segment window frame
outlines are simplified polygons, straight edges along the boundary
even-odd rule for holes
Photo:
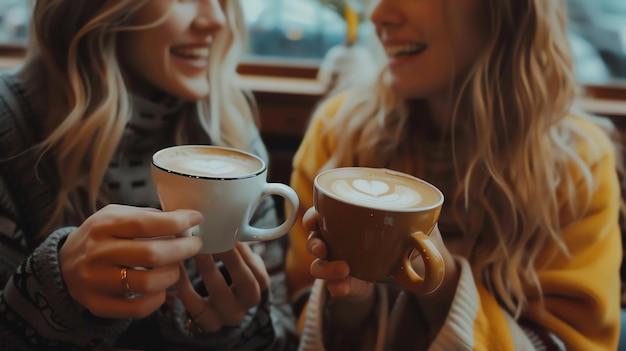
[[[3,44],[0,43],[0,56],[2,57],[9,56],[14,57],[25,56],[26,52],[26,47],[21,45]]]
[[[249,84],[244,85],[254,92],[281,94],[291,95],[294,90],[302,92],[306,95],[323,97],[323,88],[315,82],[320,63],[315,60],[271,59],[252,60],[255,57],[248,57],[238,66],[238,72],[246,83],[246,77]],[[626,80],[617,80],[605,83],[581,84],[583,105],[590,108],[589,112],[607,116],[606,111],[593,107],[604,102],[617,103],[616,107],[609,109],[609,116],[626,116]],[[0,44],[0,68],[7,67],[18,64],[26,58],[26,46]],[[271,83],[276,83],[276,88],[266,89]],[[622,103],[624,108],[622,113],[620,109]],[[258,84],[259,80],[263,80],[263,84]]]

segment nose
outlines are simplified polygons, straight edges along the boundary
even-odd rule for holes
[[[219,0],[202,0],[198,2],[198,13],[192,25],[194,29],[206,32],[214,32],[219,30],[224,27],[226,19],[224,11]]]
[[[385,28],[396,26],[400,24],[403,20],[403,15],[401,10],[395,5],[398,1],[396,0],[379,0],[375,2],[373,9],[371,13],[370,18],[372,22],[379,30]]]

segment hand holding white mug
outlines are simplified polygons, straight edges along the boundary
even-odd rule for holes
[[[92,215],[76,230],[70,234],[60,250],[59,258],[62,274],[70,295],[93,314],[101,317],[114,318],[143,318],[151,314],[164,303],[167,289],[179,280],[179,263],[197,254],[202,246],[200,238],[194,237],[179,237],[181,233],[203,221],[200,212],[189,210],[181,210],[166,212],[154,209],[115,205],[109,205]],[[140,270],[129,267],[145,267]]]
[[[202,333],[215,332],[226,326],[238,326],[245,317],[248,310],[261,302],[261,293],[269,287],[270,281],[263,260],[244,243],[237,243],[234,249],[214,256],[223,262],[232,281],[229,286],[218,268],[212,254],[200,254],[195,257],[195,262],[208,294],[207,298],[200,296],[194,289],[184,269],[181,264],[181,278],[177,286],[178,295],[188,312],[189,318],[188,325],[192,331]]]
[[[232,148],[203,145],[181,145],[162,149],[154,154],[152,160],[152,175],[163,209],[169,211],[180,209],[193,209],[202,213],[206,220],[190,234],[201,236],[203,243],[201,254],[212,254],[233,250],[238,241],[244,242],[273,240],[285,235],[294,223],[299,203],[298,197],[294,190],[283,184],[267,182],[268,169],[264,160],[255,155]],[[264,198],[273,195],[284,197],[289,215],[282,224],[272,228],[259,228],[250,224],[251,218]]]

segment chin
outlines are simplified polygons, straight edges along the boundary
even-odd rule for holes
[[[395,80],[395,78],[392,82],[391,87],[395,93],[403,98],[408,99],[425,99],[438,94],[448,88],[445,84],[441,84],[441,86],[435,85],[424,85],[425,81],[418,81],[420,82],[411,81]]]
[[[424,98],[428,96],[427,89],[413,85],[409,84],[403,84],[396,82],[392,83],[392,88],[394,92],[403,98],[408,99],[417,99]]]
[[[189,102],[193,102],[205,99],[209,96],[209,87],[208,82],[204,82],[199,84],[187,83],[178,84],[176,88],[169,91],[169,93],[181,99]]]
[[[193,91],[189,91],[182,94],[178,94],[177,96],[183,100],[189,102],[195,102],[206,99],[209,96],[208,91],[206,93],[202,93]]]

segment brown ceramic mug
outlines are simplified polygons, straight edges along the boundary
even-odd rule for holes
[[[444,260],[429,236],[438,220],[444,198],[442,193],[434,186],[424,181],[406,174],[390,170],[359,167],[329,169],[319,174],[314,181],[314,205],[320,216],[320,231],[321,237],[328,247],[328,260],[344,260],[349,264],[351,277],[373,282],[389,282],[395,280],[408,290],[418,294],[427,294],[437,289],[443,280],[444,272]],[[411,263],[411,258],[414,251],[421,256],[425,268],[423,277],[416,272]]]

